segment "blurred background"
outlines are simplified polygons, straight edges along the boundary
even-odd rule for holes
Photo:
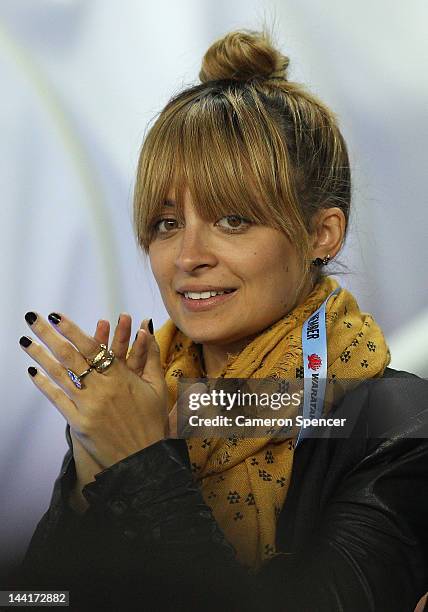
[[[346,2],[339,0],[156,0],[2,0],[0,4],[1,252],[1,332],[0,491],[0,554],[2,566],[20,561],[36,525],[47,508],[66,448],[64,419],[30,381],[26,370],[31,361],[17,344],[20,336],[29,332],[23,316],[30,309],[45,316],[52,311],[64,312],[92,335],[98,318],[108,318],[114,326],[121,311],[132,314],[135,332],[142,318],[152,317],[156,329],[168,318],[149,267],[136,246],[131,224],[131,201],[138,153],[148,125],[176,91],[196,83],[202,57],[212,42],[234,28],[259,29],[264,21],[275,26],[276,43],[290,58],[290,80],[302,81],[336,112],[351,155],[353,170],[353,209],[348,240],[338,260],[347,266],[348,274],[336,276],[340,283],[354,293],[362,309],[372,313],[385,332],[392,354],[391,366],[428,377],[428,227],[426,178],[428,163],[428,84],[427,3],[423,0],[404,3],[397,0]]]

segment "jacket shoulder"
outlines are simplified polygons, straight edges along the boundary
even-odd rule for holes
[[[363,381],[344,395],[334,410],[334,417],[346,418],[346,426],[343,431],[333,432],[327,437],[391,438],[402,435],[413,438],[428,438],[428,381],[410,372],[386,368],[383,376]]]

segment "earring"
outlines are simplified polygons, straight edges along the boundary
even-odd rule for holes
[[[311,261],[312,265],[316,266],[327,265],[331,257],[330,254],[327,254],[323,259],[319,257]]]

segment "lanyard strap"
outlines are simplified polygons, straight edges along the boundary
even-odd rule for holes
[[[303,418],[319,418],[322,414],[323,409],[327,374],[327,345],[325,316],[326,310],[326,305],[330,297],[340,292],[341,287],[337,287],[334,291],[330,293],[318,310],[309,317],[305,322],[302,329],[302,344],[304,375],[304,393]],[[295,449],[304,437],[304,431],[310,428],[303,428],[303,425],[300,430],[295,445]]]

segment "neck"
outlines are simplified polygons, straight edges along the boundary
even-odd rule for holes
[[[209,378],[216,378],[220,375],[227,363],[229,354],[237,354],[241,352],[246,345],[258,335],[258,333],[239,341],[225,345],[201,345],[202,366],[205,371],[205,375]]]

